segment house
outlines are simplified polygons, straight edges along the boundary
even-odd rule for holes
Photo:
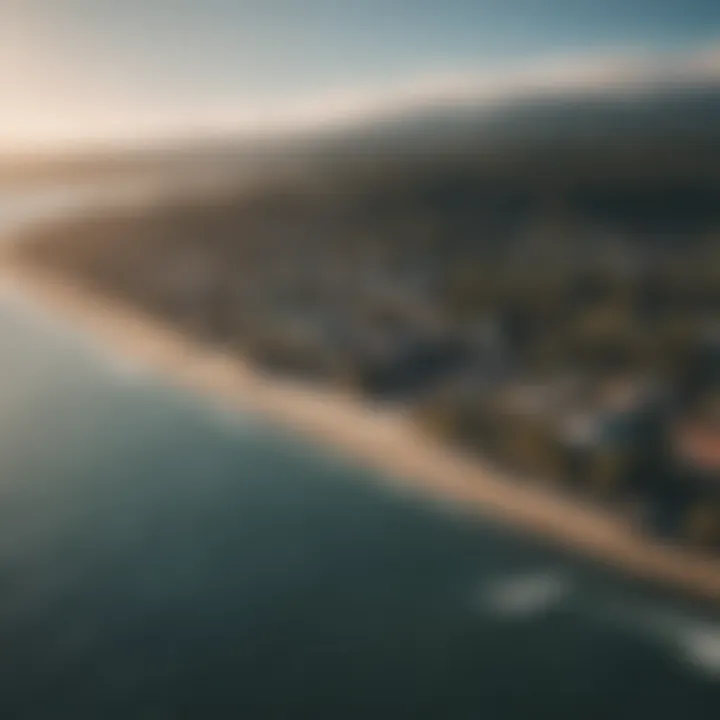
[[[697,544],[720,546],[720,395],[707,397],[688,408],[683,409],[670,424],[668,435],[668,449],[671,477],[666,486],[666,496],[659,500],[665,504],[665,514],[674,533]]]
[[[673,452],[676,462],[695,477],[699,483],[706,483],[709,490],[716,491],[720,497],[720,426],[702,420],[690,419],[679,422],[675,427],[672,435],[673,441]]]
[[[720,498],[720,392],[713,392],[698,399],[692,404],[682,410],[672,424],[670,436],[670,446],[674,463],[690,482],[694,483]]]

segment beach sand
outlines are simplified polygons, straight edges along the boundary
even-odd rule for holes
[[[1,261],[4,279],[17,289],[40,302],[50,312],[57,312],[93,335],[118,354],[134,360],[220,402],[257,413],[379,473],[377,477],[464,511],[480,514],[540,537],[628,574],[720,605],[720,559],[668,545],[642,534],[631,523],[604,510],[564,496],[547,487],[514,481],[474,458],[466,457],[421,433],[399,412],[375,409],[355,398],[264,375],[237,359],[214,351],[162,325],[151,317],[83,289],[45,271],[21,267],[10,259]]]

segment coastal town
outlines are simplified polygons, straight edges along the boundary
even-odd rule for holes
[[[567,174],[546,181],[521,174],[498,176],[468,164],[436,161],[416,165],[363,163],[313,168],[208,198],[185,197],[138,211],[107,212],[33,231],[15,250],[18,262],[46,270],[143,311],[191,337],[235,355],[267,373],[345,392],[366,402],[400,411],[430,436],[495,465],[512,482],[542,484],[625,517],[659,539],[710,554],[720,549],[720,325],[719,184],[664,177],[653,183],[632,178],[588,180]]]

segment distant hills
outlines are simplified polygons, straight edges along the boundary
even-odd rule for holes
[[[549,81],[529,83],[519,89],[500,85],[490,94],[473,89],[471,84],[461,92],[423,96],[334,128],[271,136],[177,140],[159,144],[40,157],[0,158],[0,182],[167,169],[190,172],[200,165],[236,167],[243,172],[261,167],[294,167],[295,163],[367,159],[375,162],[395,158],[449,157],[488,164],[489,168],[521,168],[523,172],[539,167],[563,168],[585,174],[620,168],[625,172],[716,175],[720,151],[720,74],[710,62],[709,67],[664,69],[653,66],[612,78],[579,80],[574,83]]]

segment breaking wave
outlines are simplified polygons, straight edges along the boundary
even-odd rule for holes
[[[561,604],[567,599],[572,589],[571,582],[565,574],[555,571],[542,571],[538,572],[515,574],[494,581],[483,588],[480,601],[485,610],[500,617],[519,619],[531,618],[547,613]]]

